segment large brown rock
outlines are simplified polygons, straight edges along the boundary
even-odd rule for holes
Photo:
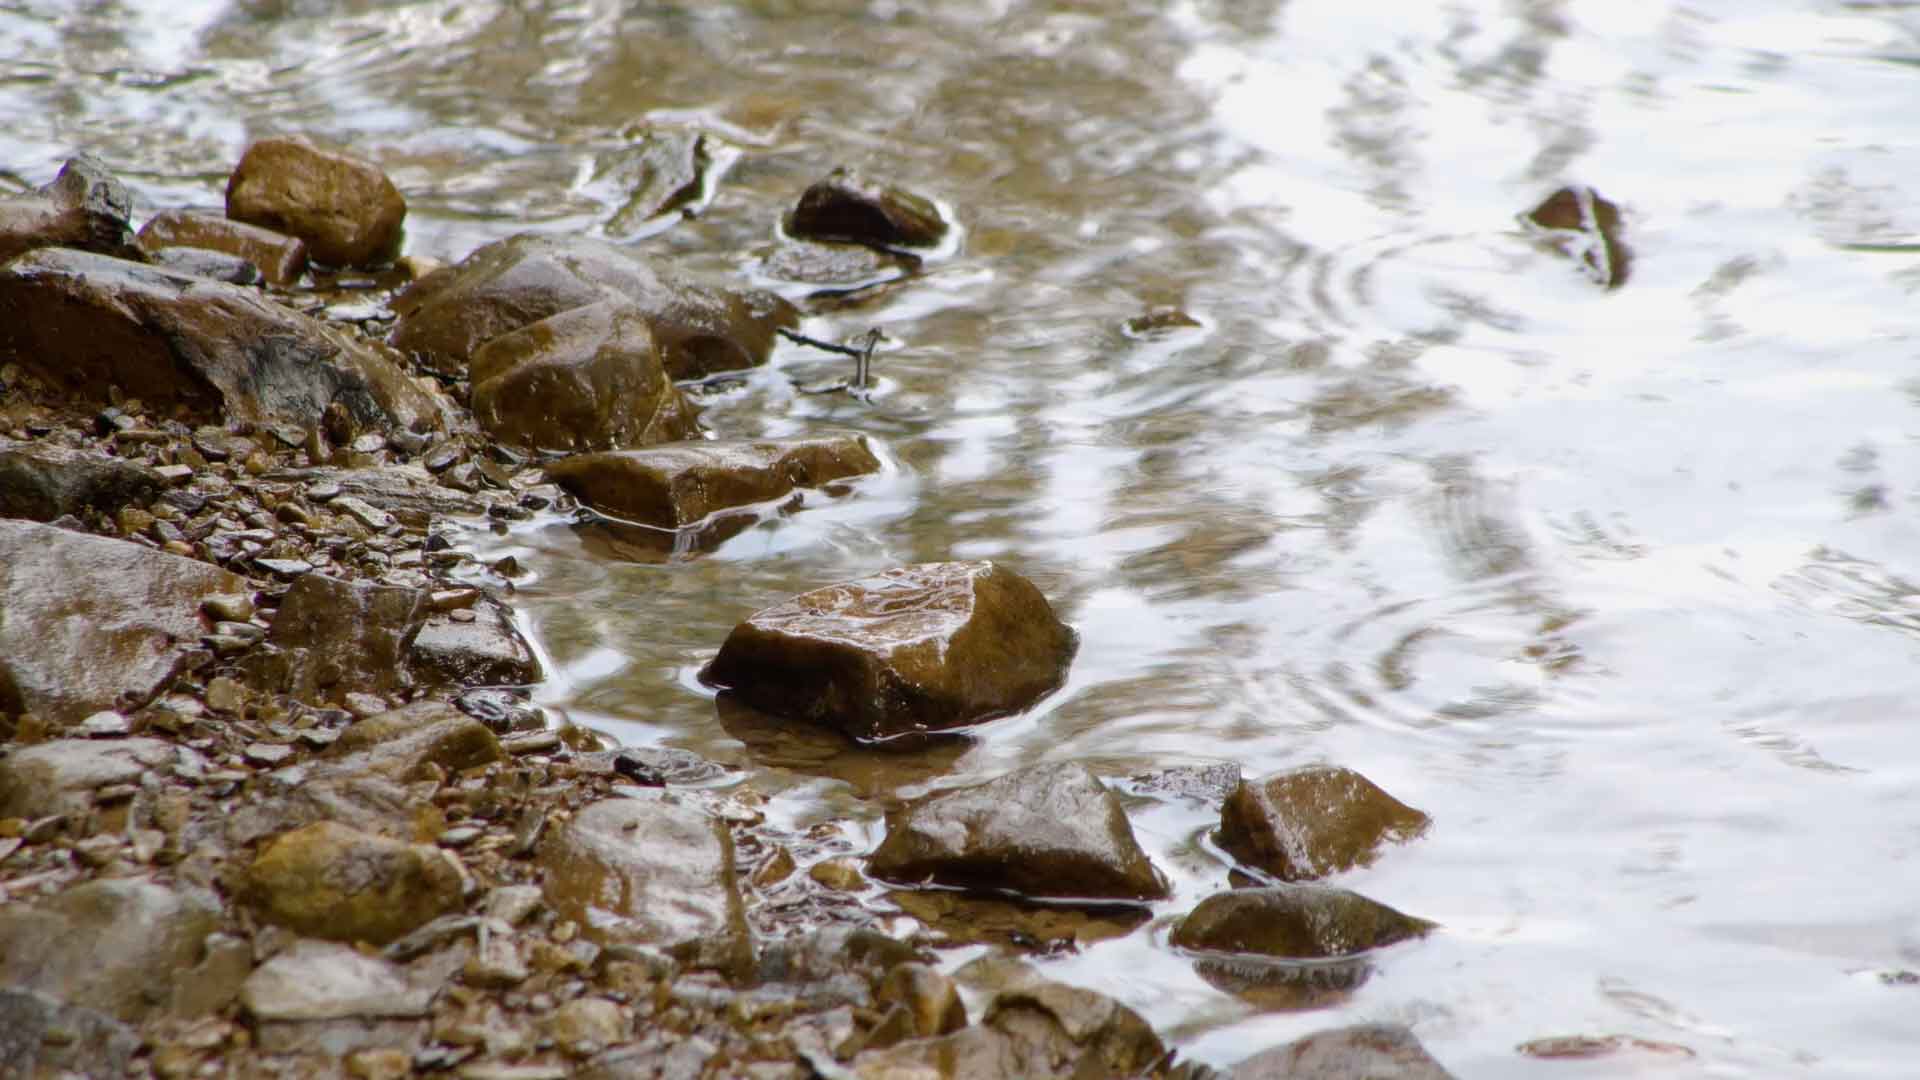
[[[265,846],[247,869],[241,894],[265,919],[306,936],[346,942],[363,941],[384,945],[463,904],[462,872],[452,858],[436,847],[398,841],[331,822],[319,822],[282,835]]]
[[[473,353],[470,369],[473,413],[480,426],[497,440],[541,450],[558,451],[602,450],[645,445],[685,438],[698,432],[694,409],[668,377],[646,313],[628,303],[608,300],[574,308],[491,339]]]
[[[644,313],[670,378],[685,379],[764,363],[775,343],[778,329],[796,325],[799,313],[783,300],[766,291],[715,289],[680,280],[612,245],[586,239],[522,234],[479,248],[460,263],[423,278],[394,301],[393,308],[400,317],[389,341],[441,373],[463,375],[476,351],[490,340],[565,311],[610,299],[629,302]]]
[[[404,374],[392,356],[309,317],[270,302],[254,290],[104,256],[64,249],[43,249],[0,267],[0,354],[16,359],[48,382],[84,399],[106,401],[112,386],[153,406],[205,421],[315,426],[331,404],[339,403],[360,427],[423,430],[444,427],[452,405]]]
[[[756,613],[733,629],[705,675],[767,713],[829,725],[857,739],[879,739],[951,728],[1017,712],[1059,687],[1078,645],[1074,632],[1058,619],[1038,589],[1022,576],[987,561],[916,564],[809,592]]]
[[[542,668],[530,645],[514,626],[510,613],[503,605],[484,598],[470,609],[474,615],[473,621],[461,622],[442,614],[428,619],[413,642],[408,656],[415,677],[422,682],[465,686],[520,686],[535,683],[542,679]]]
[[[1135,839],[1119,799],[1081,764],[1059,763],[1018,770],[982,785],[935,793],[888,815],[888,834],[867,862],[872,876],[912,885],[926,882],[988,890],[1008,890],[1036,899],[1145,900],[1166,898],[1169,887]]]
[[[1232,1080],[1454,1080],[1451,1074],[1435,1060],[1406,1027],[1389,1024],[1364,1024],[1318,1032],[1285,1045],[1266,1050],[1236,1064],[1228,1075]]]
[[[168,486],[158,473],[145,465],[101,454],[33,442],[19,443],[0,440],[0,517],[16,517],[45,522],[91,509],[110,515],[125,506],[148,503]]]
[[[181,979],[192,978],[220,918],[216,898],[191,890],[170,888],[143,878],[113,878],[84,883],[30,907],[23,904],[0,905],[0,985],[42,992],[69,1004],[92,1008],[128,1022],[172,1012]]]
[[[633,450],[575,455],[547,466],[547,476],[597,511],[630,522],[671,530],[698,523],[714,513],[779,498],[800,487],[818,487],[829,482],[878,471],[880,464],[861,435],[841,434],[809,438],[771,441],[730,440],[686,442]]]
[[[1292,884],[1215,893],[1201,902],[1174,928],[1169,941],[1180,948],[1291,959],[1335,958],[1349,956],[1427,934],[1437,925],[1408,915],[1347,890],[1312,884]]]
[[[266,138],[251,144],[230,176],[225,197],[228,217],[301,239],[315,261],[334,266],[368,266],[390,262],[401,250],[406,204],[400,192],[377,166],[365,160],[320,148],[302,138]]]
[[[108,740],[58,739],[29,746],[16,746],[0,762],[0,817],[39,817],[55,814],[84,815],[93,802],[93,792],[109,785],[138,784],[149,775],[163,775],[177,764],[193,770],[204,770],[205,760],[194,750],[151,737]]]
[[[1316,765],[1237,784],[1223,805],[1218,841],[1223,848],[1245,864],[1287,881],[1311,880],[1373,862],[1379,848],[1389,841],[1404,842],[1421,834],[1430,823],[1427,815],[1398,801],[1357,772],[1339,767]]]
[[[938,245],[945,237],[949,228],[933,201],[842,166],[808,188],[785,220],[785,230],[792,236],[815,240],[842,241],[879,247],[925,247]]]
[[[246,580],[200,562],[169,555],[123,541],[91,536],[30,522],[0,521],[0,715],[30,712],[61,723],[76,722],[99,710],[143,704],[178,674],[187,655],[209,628],[199,613],[203,601],[211,595],[247,591]]]
[[[96,160],[83,154],[67,161],[55,179],[37,190],[0,201],[0,263],[31,250],[46,247],[76,248],[124,258],[140,259],[129,225],[131,193]]]
[[[216,215],[182,210],[168,210],[156,215],[143,226],[137,237],[140,248],[150,255],[169,248],[193,248],[219,252],[239,258],[254,266],[269,284],[285,287],[297,282],[307,266],[307,248],[301,240],[269,229]]]
[[[269,685],[308,700],[339,700],[354,691],[388,693],[412,686],[407,654],[426,618],[427,595],[421,590],[351,581],[314,573],[298,578],[284,596],[266,641],[273,649],[248,658],[255,672]]]

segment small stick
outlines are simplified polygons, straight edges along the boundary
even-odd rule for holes
[[[874,351],[884,335],[878,327],[870,329],[864,336],[864,344],[858,348],[819,340],[781,327],[776,331],[783,337],[798,344],[841,355],[852,357],[856,360],[855,376],[846,387],[858,393],[867,389]]]

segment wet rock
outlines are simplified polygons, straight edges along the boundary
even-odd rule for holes
[[[392,303],[399,320],[390,339],[393,345],[442,373],[465,374],[469,359],[486,342],[559,313],[605,300],[627,301],[643,311],[668,373],[674,379],[696,378],[712,372],[763,364],[773,347],[777,329],[797,324],[798,314],[789,304],[766,292],[713,289],[677,279],[615,247],[594,241],[522,234],[480,248],[461,263],[424,278]]]
[[[219,910],[216,898],[190,890],[169,888],[143,878],[111,878],[81,884],[31,907],[15,903],[0,908],[0,986],[45,993],[70,1005],[93,1009],[132,1023],[170,1012],[178,982],[202,962],[204,945],[217,924]]]
[[[497,737],[483,723],[448,705],[433,701],[423,701],[361,720],[348,727],[321,758],[339,775],[375,775],[397,780],[421,779],[430,773],[429,765],[448,775],[502,760],[504,755]]]
[[[332,497],[350,496],[389,513],[409,527],[425,528],[434,516],[475,515],[486,512],[487,504],[474,496],[443,486],[426,469],[416,465],[394,465],[376,468],[343,469],[322,467],[281,470],[266,474],[263,478],[272,481],[301,483],[313,490],[332,492]]]
[[[460,622],[442,614],[426,621],[410,648],[409,657],[416,678],[423,682],[463,686],[521,686],[538,682],[542,677],[541,668],[529,645],[514,626],[507,608],[491,600],[481,600],[466,610],[474,613],[472,621]]]
[[[422,590],[376,585],[311,572],[296,579],[283,598],[267,640],[278,653],[249,656],[257,675],[305,700],[342,700],[350,692],[386,693],[410,687],[411,679],[406,663],[407,653],[425,620],[428,595]]]
[[[489,340],[472,354],[473,413],[480,426],[497,440],[547,451],[605,450],[683,439],[697,432],[694,409],[668,377],[646,313],[627,302],[603,301],[568,310]]]
[[[131,1059],[140,1049],[141,1041],[134,1031],[100,1011],[67,1004],[42,994],[18,989],[0,989],[0,1075],[26,1077],[74,1075],[91,1076],[120,1076],[126,1074]]]
[[[1294,884],[1219,892],[1205,899],[1175,927],[1169,940],[1179,948],[1295,959],[1344,957],[1423,936],[1437,925],[1408,915],[1347,890],[1320,885]]]
[[[428,980],[411,978],[405,969],[346,945],[304,940],[262,964],[245,982],[239,999],[254,1022],[261,1048],[270,1052],[315,1052],[337,1057],[364,1048],[418,1045],[427,1031],[426,1017],[439,988]]]
[[[967,1015],[954,980],[926,964],[911,962],[897,965],[887,972],[876,991],[876,1000],[882,1005],[898,1005],[906,1008],[913,1021],[915,1033],[920,1036],[937,1036],[955,1032],[966,1025]]]
[[[77,722],[100,710],[142,705],[177,675],[205,628],[198,611],[206,596],[243,590],[245,580],[202,563],[125,542],[71,532],[51,525],[0,520],[0,716],[30,711],[58,723]]]
[[[175,246],[156,249],[148,256],[153,266],[170,272],[204,278],[237,286],[255,286],[263,282],[262,274],[254,264],[242,258],[222,252],[200,248]]]
[[[776,982],[799,985],[825,981],[850,972],[870,978],[882,978],[899,965],[916,962],[920,957],[910,945],[873,930],[840,925],[825,927],[766,943],[758,957],[757,978],[763,982]]]
[[[1059,621],[1037,588],[1023,577],[988,561],[919,564],[807,593],[756,613],[734,628],[705,675],[765,712],[835,727],[856,739],[880,739],[957,727],[1022,710],[1060,686],[1078,643],[1073,631]]]
[[[307,936],[340,941],[385,944],[463,905],[461,869],[451,856],[430,845],[407,844],[330,822],[321,822],[284,834],[265,846],[247,869],[242,894],[264,919]]]
[[[1452,1080],[1452,1075],[1433,1059],[1408,1029],[1399,1025],[1367,1024],[1318,1032],[1283,1046],[1261,1052],[1238,1063],[1229,1074],[1232,1080],[1346,1080],[1363,1077],[1369,1080]]]
[[[400,252],[407,203],[392,182],[377,166],[364,160],[319,148],[302,138],[269,138],[256,141],[246,151],[230,177],[226,192],[227,217],[301,239],[315,261],[334,266],[368,266],[391,262]]]
[[[0,817],[37,818],[54,814],[83,815],[92,804],[95,790],[113,785],[136,784],[149,773],[163,775],[177,764],[204,768],[204,759],[192,750],[152,738],[134,738],[101,742],[84,739],[61,739],[29,746],[15,746],[0,762]]]
[[[105,400],[112,385],[154,407],[206,421],[314,427],[335,403],[361,427],[443,428],[452,408],[444,396],[411,380],[388,353],[262,297],[257,291],[99,255],[63,249],[43,249],[0,267],[0,353],[13,356],[44,380],[86,400]]]
[[[111,515],[124,506],[149,504],[168,485],[152,468],[119,458],[35,442],[19,443],[0,440],[0,516],[49,522],[65,515],[79,515],[87,508]]]
[[[715,513],[782,497],[799,487],[818,487],[835,480],[877,472],[881,465],[861,435],[843,434],[776,441],[723,440],[687,442],[635,450],[576,455],[547,466],[547,476],[596,510],[622,520],[671,530],[696,523]]]
[[[1618,208],[1589,187],[1575,185],[1558,189],[1532,209],[1521,215],[1521,221],[1549,247],[1575,260],[1586,275],[1598,285],[1610,289],[1624,284],[1630,274],[1631,252],[1621,239],[1621,220]]]
[[[284,287],[297,283],[308,263],[306,245],[299,239],[279,232],[216,215],[169,209],[155,216],[140,231],[137,242],[150,255],[169,248],[187,248],[211,250],[241,259],[257,268],[259,275],[272,285]]]
[[[1203,324],[1181,309],[1170,307],[1155,307],[1127,320],[1124,325],[1125,332],[1131,337],[1149,339],[1168,336],[1181,330],[1200,328]]]
[[[565,1052],[578,1057],[591,1056],[630,1037],[632,1025],[625,1011],[614,1002],[603,998],[587,997],[573,1000],[562,1005],[544,1019],[548,1034]]]
[[[310,777],[289,789],[229,810],[225,833],[230,844],[247,845],[269,836],[319,822],[333,821],[361,831],[405,839],[413,836],[416,817],[431,808],[424,798],[401,782],[377,775],[354,775],[348,772],[356,763],[350,757],[337,774]]]
[[[1169,886],[1136,842],[1118,798],[1081,764],[1061,763],[1026,768],[977,786],[933,794],[888,815],[888,834],[869,860],[868,871],[878,878],[905,883],[927,882],[989,890],[1009,890],[1028,897],[1101,900],[1142,900],[1166,898]]]
[[[1103,905],[1096,907],[1079,907],[1054,903],[1031,903],[1005,897],[940,890],[901,889],[891,892],[886,899],[923,924],[941,948],[979,943],[1038,953],[1082,949],[1103,941],[1118,939],[1137,930],[1151,918],[1150,910],[1142,906]]]
[[[1209,765],[1176,766],[1147,773],[1136,774],[1128,778],[1127,789],[1133,794],[1150,797],[1176,797],[1193,800],[1205,804],[1221,805],[1242,781],[1239,765],[1229,763],[1216,763]]]
[[[587,937],[601,944],[638,943],[662,946],[687,962],[746,970],[752,959],[729,830],[717,818],[665,791],[643,791],[630,798],[604,799],[586,806],[561,827],[549,829],[536,857],[544,873],[544,897],[560,916],[578,923]]]
[[[123,258],[140,259],[128,222],[132,204],[130,192],[96,159],[82,154],[67,161],[58,175],[46,185],[34,191],[0,201],[0,263],[38,248],[57,247],[80,249]]]
[[[1514,1048],[1516,1052],[1528,1057],[1547,1060],[1589,1060],[1612,1057],[1625,1053],[1653,1055],[1669,1058],[1694,1058],[1694,1052],[1684,1045],[1623,1035],[1568,1035],[1539,1038],[1521,1043]]]
[[[936,247],[950,230],[933,201],[846,168],[839,168],[808,188],[784,221],[787,234],[811,240],[842,241],[878,247]]]
[[[793,241],[779,244],[761,256],[756,265],[759,272],[773,278],[804,284],[850,290],[896,279],[920,269],[920,259],[908,253],[878,250],[860,245]]]
[[[1322,764],[1238,784],[1224,803],[1218,839],[1221,846],[1244,864],[1288,881],[1312,880],[1355,867],[1371,865],[1383,843],[1408,841],[1425,831],[1429,823],[1427,815],[1399,802],[1359,773]]]
[[[603,225],[608,236],[623,238],[644,234],[659,219],[679,209],[689,208],[700,200],[712,162],[707,136],[691,129],[662,128],[638,132],[634,143],[598,154],[587,186],[590,193],[604,192],[617,206]]]

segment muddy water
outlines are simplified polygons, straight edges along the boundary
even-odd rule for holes
[[[1080,759],[1115,777],[1176,764],[1236,761],[1250,774],[1321,760],[1355,767],[1437,820],[1431,835],[1340,882],[1446,928],[1386,956],[1372,982],[1332,1010],[1261,1014],[1206,985],[1165,943],[1165,921],[1048,964],[1053,974],[1119,995],[1197,1058],[1218,1063],[1341,1021],[1404,1021],[1461,1076],[1909,1076],[1920,1049],[1920,990],[1882,976],[1920,963],[1920,528],[1920,314],[1920,151],[1910,123],[1920,80],[1920,21],[1902,4],[1464,2],[1445,6],[1195,0],[1175,4],[762,2],[726,4],[0,1],[0,161],[20,184],[43,182],[71,148],[92,148],[136,186],[142,209],[217,204],[225,171],[251,136],[303,129],[381,160],[411,197],[410,251],[451,258],[516,229],[603,232],[624,200],[607,167],[645,124],[698,126],[727,168],[693,216],[616,229],[639,246],[733,278],[752,276],[782,207],[834,163],[862,164],[938,196],[965,225],[961,244],[909,283],[853,303],[814,303],[816,337],[885,331],[870,400],[797,389],[843,374],[844,361],[786,347],[769,369],[708,389],[706,422],[729,436],[856,428],[883,442],[892,470],[842,496],[816,494],[693,561],[622,562],[550,521],[477,542],[531,566],[522,606],[556,673],[542,703],[628,742],[677,744],[747,766],[788,820],[848,820],[856,842],[876,840],[876,801],[1043,760]],[[1032,714],[996,723],[935,776],[909,763],[835,760],[723,726],[694,674],[742,614],[794,592],[911,560],[999,559],[1034,578],[1084,637],[1069,685]],[[1565,179],[1590,183],[1624,207],[1633,277],[1605,292],[1517,230],[1513,216]],[[1226,881],[1192,806],[1141,802],[1135,822],[1179,888],[1168,917]],[[1627,1035],[1690,1050],[1551,1064],[1516,1054],[1519,1042],[1566,1034]],[[1153,337],[1128,334],[1129,317],[1177,305],[1202,325]]]

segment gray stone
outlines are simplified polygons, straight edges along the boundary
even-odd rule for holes
[[[423,683],[449,684],[466,687],[487,686],[521,686],[538,682],[543,674],[532,649],[513,624],[509,610],[488,598],[476,602],[470,609],[476,617],[470,622],[459,622],[445,615],[434,616],[423,625],[408,654],[416,677]]]
[[[1451,1074],[1432,1058],[1408,1029],[1399,1025],[1367,1024],[1318,1032],[1288,1044],[1259,1053],[1236,1064],[1228,1075],[1234,1080],[1454,1080]]]
[[[202,962],[203,946],[219,919],[218,901],[210,895],[169,888],[141,878],[100,879],[74,887],[32,907],[16,905],[0,908],[0,985],[45,993],[67,1003],[94,1009],[133,1023],[172,1011],[176,982]]]
[[[65,739],[14,748],[0,761],[0,817],[37,818],[55,814],[82,816],[92,807],[94,791],[112,785],[137,784],[149,773],[163,773],[180,762],[193,771],[205,769],[205,761],[195,751],[154,738],[131,738],[108,741]]]
[[[267,640],[278,654],[258,653],[256,676],[307,701],[339,701],[354,692],[388,693],[412,686],[406,656],[426,617],[428,595],[424,590],[369,584],[311,572],[298,578],[284,596]]]
[[[142,1040],[131,1029],[97,1010],[66,1004],[43,994],[17,989],[0,989],[0,1077],[37,1077],[70,1074],[104,1077],[124,1075]]]
[[[36,190],[0,201],[0,264],[25,252],[44,247],[77,248],[125,258],[139,258],[129,224],[132,202],[130,192],[96,159],[85,154],[68,160],[54,180]]]
[[[125,506],[149,504],[167,485],[153,469],[137,463],[100,454],[37,443],[0,442],[0,516],[48,522],[65,515],[78,515],[89,509],[110,515]]]

